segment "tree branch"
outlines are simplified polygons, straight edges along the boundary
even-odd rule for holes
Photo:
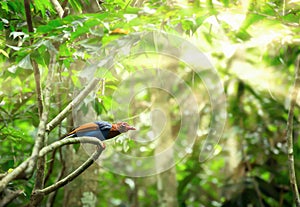
[[[105,146],[99,139],[92,137],[76,137],[78,138],[73,138],[63,139],[55,142],[50,145],[45,147],[40,151],[39,156],[39,157],[43,157],[44,156],[48,153],[56,149],[65,145],[68,145],[78,143],[88,143],[97,145],[97,149],[91,156],[88,160],[83,163],[83,164],[70,174],[52,185],[40,190],[39,189],[34,192],[36,194],[42,195],[46,195],[52,192],[65,185],[73,180],[83,172],[92,164],[93,164],[95,160],[97,160],[101,153],[105,147]]]
[[[67,184],[73,180],[77,177],[83,172],[97,160],[100,155],[102,151],[102,148],[98,147],[96,151],[93,153],[91,157],[78,168],[73,172],[66,177],[52,185],[41,190],[37,190],[36,193],[41,193],[45,195],[49,194],[50,193]]]
[[[46,129],[46,124],[48,120],[48,118],[50,103],[51,89],[52,89],[54,69],[54,63],[56,56],[54,52],[50,51],[51,61],[48,71],[48,74],[46,82],[47,83],[45,89],[45,97],[44,108],[38,128],[37,136],[33,150],[31,155],[31,159],[26,170],[26,177],[31,177],[32,174],[36,165],[37,157],[41,148],[44,146]]]
[[[35,167],[37,168],[36,178],[34,187],[33,192],[38,189],[42,189],[44,186],[45,157],[37,157],[41,149],[45,146],[47,133],[46,135],[46,124],[48,120],[48,116],[50,107],[50,101],[51,93],[53,82],[54,72],[55,70],[56,56],[55,52],[51,51],[49,51],[50,55],[50,60],[46,82],[45,93],[44,91],[45,97],[45,99],[43,107],[44,108],[38,130],[38,134],[31,156],[32,158],[26,171],[26,175],[27,175],[31,176],[33,172]],[[32,194],[32,198],[35,202],[35,206],[41,202],[43,198],[42,196],[38,197],[34,197]],[[32,203],[29,204],[32,205]]]
[[[37,98],[39,115],[41,117],[43,109],[42,98],[41,88],[40,79],[40,72],[37,63],[34,61],[32,61],[34,76],[36,87]],[[24,0],[24,5],[26,18],[28,30],[29,33],[33,33],[34,32],[33,27],[30,8],[30,0]],[[30,44],[33,42],[31,38],[30,40]]]
[[[83,172],[91,165],[93,164],[93,163],[100,155],[105,146],[99,139],[92,137],[76,137],[78,138],[73,138],[63,139],[55,142],[47,146],[40,150],[38,157],[40,159],[44,159],[45,155],[50,152],[65,145],[68,145],[78,143],[88,143],[97,145],[97,149],[87,161],[86,161],[78,168],[70,174],[64,178],[49,186],[45,188],[41,189],[35,188],[32,193],[30,200],[29,207],[33,207],[38,206],[43,199],[45,194],[46,195],[56,190],[65,185],[73,180]]]
[[[23,162],[10,173],[6,175],[2,179],[0,182],[0,193],[4,190],[8,183],[18,177],[23,178],[30,176],[32,174],[34,167],[36,163],[37,155],[39,152],[38,148],[40,148],[40,143],[38,142],[41,138],[37,138],[32,155],[28,159]],[[70,102],[66,108],[60,113],[50,122],[47,124],[46,128],[46,132],[49,132],[48,133],[54,128],[71,112],[72,108],[77,106],[96,86],[98,84],[99,80],[98,78],[94,78],[78,95],[78,96],[74,98],[72,102]],[[36,137],[40,137],[43,130],[40,126],[38,132],[38,136]],[[44,123],[43,118],[40,123],[41,127]],[[27,171],[24,173],[25,169]],[[28,169],[26,169],[27,167],[28,165]]]
[[[47,124],[46,129],[46,130],[48,133],[60,123],[65,118],[66,118],[71,111],[73,107],[75,107],[80,103],[81,103],[84,98],[96,87],[99,82],[100,79],[98,78],[94,78],[78,95],[78,96],[73,99],[66,107],[63,111],[62,111],[52,120]]]
[[[30,7],[30,0],[24,0],[24,5],[26,18],[28,30],[29,32],[30,33],[34,31],[33,28],[32,20],[31,16]]]
[[[64,14],[64,11],[62,7],[58,1],[56,0],[50,0],[54,7],[60,18],[62,18]]]
[[[77,137],[73,138],[68,138],[57,141],[47,146],[40,150],[39,157],[45,156],[48,153],[52,151],[65,145],[67,145],[79,143],[88,143],[98,145],[102,147],[100,148],[105,148],[104,144],[98,139],[93,137]]]
[[[57,195],[58,191],[57,189],[56,191],[52,192],[48,197],[46,205],[46,207],[53,207],[55,200],[55,199]],[[61,160],[62,168],[55,182],[57,182],[62,179],[64,174],[65,174],[65,171],[66,167],[64,162],[65,161]],[[61,149],[60,147],[59,152],[61,159],[62,159],[62,156]],[[44,183],[46,183],[45,181]]]
[[[43,108],[44,108],[44,112],[42,114],[43,122],[44,120],[43,127],[43,134],[38,141],[42,144],[38,146],[36,144],[37,153],[39,153],[40,149],[46,145],[44,144],[48,142],[47,141],[46,136],[47,138],[46,129],[46,123],[48,119],[48,115],[50,106],[51,88],[52,89],[54,73],[55,69],[56,59],[56,54],[52,51],[50,51],[50,60],[46,82],[45,93],[45,100]],[[46,161],[44,155],[43,157],[39,157],[37,160],[37,167],[36,178],[34,187],[33,192],[38,189],[42,189],[44,186],[45,163]],[[42,201],[42,197],[35,200],[39,200],[38,204]],[[35,160],[33,159],[32,163],[33,165],[28,165],[30,166],[34,166],[34,165]],[[29,174],[31,174],[31,171],[29,171]]]
[[[289,172],[290,182],[294,196],[296,204],[297,207],[300,207],[300,200],[295,170],[294,156],[293,149],[293,128],[294,110],[299,90],[300,82],[300,71],[299,67],[300,63],[300,55],[298,55],[295,70],[295,80],[292,91],[290,95],[290,108],[289,108],[287,124],[286,136],[288,151],[288,158]]]
[[[27,167],[29,162],[32,158],[31,157],[29,158],[23,162],[11,172],[6,175],[6,176],[1,179],[0,184],[0,192],[2,192],[8,184],[10,182],[13,180],[25,171]]]
[[[1,200],[0,201],[0,206],[5,206],[17,197],[25,191],[21,190],[18,190],[14,191],[9,189],[5,189],[4,191],[4,195],[5,195],[3,199]]]
[[[34,77],[36,88],[37,97],[38,107],[39,114],[40,118],[42,116],[43,108],[43,104],[41,88],[40,77],[40,73],[39,68],[37,64],[33,59],[32,61],[33,69],[34,73]]]

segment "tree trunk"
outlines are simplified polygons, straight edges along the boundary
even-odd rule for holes
[[[159,91],[155,90],[153,93],[153,102],[152,115],[152,121],[154,136],[157,137],[157,146],[155,149],[155,153],[156,155],[165,150],[165,149],[169,149],[173,142],[174,141],[172,136],[170,115],[169,113],[168,96],[163,91]],[[169,169],[161,173],[157,174],[157,185],[159,206],[164,207],[177,207],[177,187],[176,172],[175,165]],[[168,150],[168,156],[158,156],[156,160],[156,168],[160,170],[161,169],[167,169],[170,163],[174,163],[173,150]]]
[[[64,205],[62,206],[69,207],[69,206],[76,207],[88,206],[91,207],[96,207],[97,201],[97,190],[98,188],[99,166],[95,163],[91,166],[81,175],[65,187],[64,196]],[[91,153],[94,149],[94,146],[90,145],[81,145],[78,150],[75,151],[73,146],[69,147],[66,154],[66,168],[69,173],[74,170],[81,164],[88,159]],[[92,108],[93,107],[88,107],[89,109],[88,113],[84,114],[79,111],[74,112],[76,116],[73,115],[74,119],[74,125],[78,126],[79,125],[96,120],[95,113]]]

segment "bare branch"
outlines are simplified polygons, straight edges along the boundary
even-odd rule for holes
[[[36,164],[36,162],[39,151],[38,149],[42,143],[38,142],[42,139],[40,138],[39,138],[42,134],[43,129],[40,126],[38,132],[37,136],[37,140],[33,151],[32,156],[22,163],[11,172],[1,179],[0,184],[0,192],[2,192],[9,182],[20,176],[21,178],[25,178],[25,174],[28,178],[28,174],[31,175]],[[48,133],[54,128],[71,112],[72,108],[77,106],[97,85],[99,83],[99,79],[98,78],[94,78],[86,87],[86,88],[81,91],[76,98],[74,98],[72,102],[68,104],[69,105],[50,122],[46,125],[46,130]],[[43,118],[40,123],[42,127],[44,123]],[[23,177],[19,175],[24,174]],[[26,175],[24,172],[26,170]],[[27,168],[28,165],[28,169],[25,168]]]
[[[1,200],[0,201],[0,206],[4,206],[11,202],[13,200],[25,191],[21,190],[18,190],[14,191],[9,189],[5,189],[4,191],[4,195],[5,195],[3,199]]]
[[[73,172],[66,177],[52,185],[41,190],[37,190],[37,193],[41,193],[45,195],[49,194],[50,193],[67,184],[73,180],[77,177],[83,172],[91,165],[93,164],[95,160],[97,160],[100,155],[102,151],[102,148],[98,147],[96,152],[93,153],[91,157],[78,168]]]
[[[33,32],[33,27],[31,15],[30,8],[30,0],[24,0],[24,5],[26,17],[27,24],[28,30],[30,33]]]
[[[56,150],[57,149],[53,150],[50,158],[48,170],[47,174],[45,175],[44,184],[47,183],[48,179],[49,181],[50,176],[52,173],[54,165],[55,159]]]
[[[32,62],[34,74],[35,83],[36,87],[37,98],[38,106],[39,115],[40,117],[42,116],[43,108],[43,104],[41,88],[40,77],[40,73],[37,63],[33,60]]]
[[[65,8],[67,6],[68,2],[68,0],[64,0],[62,4],[62,8]]]
[[[293,146],[293,129],[294,109],[299,91],[300,81],[300,71],[299,67],[300,63],[300,55],[298,55],[297,62],[297,64],[295,68],[295,80],[294,85],[292,91],[290,95],[290,109],[289,107],[287,126],[286,136],[288,151],[288,158],[289,172],[290,182],[295,199],[296,205],[298,207],[300,207],[300,198],[298,189],[296,176],[295,169],[294,157]]]
[[[45,156],[48,153],[55,149],[63,146],[66,145],[78,143],[88,143],[97,145],[97,150],[92,154],[90,158],[86,161],[78,168],[70,174],[64,178],[57,182],[41,190],[37,190],[33,193],[41,195],[46,195],[52,192],[65,185],[73,180],[83,172],[92,164],[93,164],[95,160],[97,160],[104,148],[104,145],[99,139],[91,137],[78,137],[76,138],[70,138],[57,141],[48,146],[43,148],[40,152],[39,157]]]
[[[59,16],[61,19],[63,17],[64,11],[62,7],[58,1],[56,0],[50,0]]]
[[[46,129],[46,124],[48,120],[48,118],[50,102],[51,91],[53,83],[54,65],[53,61],[55,60],[56,56],[51,50],[50,54],[51,58],[51,63],[48,70],[49,70],[46,82],[47,83],[45,89],[45,98],[44,107],[38,128],[38,130],[36,139],[35,143],[31,156],[32,159],[30,161],[27,169],[26,170],[26,176],[30,178],[36,166],[37,157],[41,148],[44,146]]]
[[[34,61],[32,61],[34,76],[36,87],[37,98],[39,115],[41,117],[43,109],[42,98],[41,88],[40,79],[40,72],[37,63]],[[24,0],[24,5],[26,17],[27,25],[29,33],[33,33],[34,32],[30,8],[30,0]],[[30,39],[30,44],[32,44],[32,39]]]
[[[78,96],[73,99],[66,107],[63,111],[62,111],[52,120],[47,124],[46,130],[48,133],[60,123],[65,118],[66,118],[71,111],[73,107],[75,107],[80,103],[81,103],[84,98],[96,87],[99,82],[100,79],[98,78],[94,78],[78,95]]]
[[[52,207],[54,204],[56,196],[58,192],[58,190],[55,191],[49,194],[46,205],[46,207]],[[56,182],[62,179],[64,174],[65,174],[65,171],[66,167],[63,161],[62,164],[62,168],[55,182]],[[60,153],[61,155],[61,147],[59,151]]]
[[[39,157],[45,156],[48,153],[52,151],[65,145],[67,145],[79,143],[88,143],[98,145],[102,147],[100,148],[104,148],[105,147],[103,143],[98,139],[93,137],[77,137],[73,138],[68,138],[57,141],[47,146],[40,150]]]
[[[76,138],[69,138],[60,140],[53,143],[47,146],[40,150],[38,158],[40,159],[44,159],[45,155],[50,152],[65,145],[68,145],[78,143],[88,143],[97,145],[97,149],[87,161],[86,161],[78,168],[73,172],[64,178],[49,186],[43,189],[39,189],[35,187],[35,188],[32,193],[29,205],[27,206],[32,207],[39,205],[42,200],[43,200],[44,196],[56,190],[65,185],[73,180],[89,167],[89,166],[93,164],[93,163],[100,155],[105,146],[99,139],[92,137],[78,137]]]
[[[52,51],[50,51],[50,61],[48,69],[48,73],[46,81],[45,94],[44,111],[43,116],[48,116],[50,105],[50,100],[54,74],[56,61],[56,54]],[[37,189],[42,189],[44,185],[44,180],[45,162],[45,158],[41,156],[38,160],[37,165],[37,171],[35,185],[34,190]],[[38,147],[39,151],[47,142],[47,134],[45,132],[46,123],[44,129],[43,133],[44,133],[42,140],[42,145]],[[47,121],[47,118],[45,117],[44,121]]]
[[[44,186],[45,157],[37,157],[41,149],[45,146],[46,138],[47,134],[46,133],[46,124],[48,120],[48,117],[50,105],[50,100],[53,82],[54,72],[55,70],[56,56],[55,52],[51,51],[49,51],[50,55],[50,63],[48,68],[48,72],[46,82],[46,86],[44,90],[45,99],[43,107],[44,108],[38,130],[38,135],[35,142],[31,157],[32,157],[31,162],[30,160],[28,168],[26,171],[27,176],[31,176],[34,170],[35,166],[37,166],[37,170],[35,184],[33,191],[33,192],[38,189],[42,189]],[[30,205],[34,206],[39,205],[43,198],[42,196],[38,197],[32,196]],[[34,202],[31,201],[34,200]]]
[[[0,175],[0,179],[4,178],[8,173],[7,172],[5,173],[1,173]]]
[[[31,159],[31,157],[29,158],[23,162],[11,172],[6,175],[6,176],[1,179],[0,184],[0,192],[2,192],[8,184],[10,182],[20,175],[20,174],[24,172],[27,167],[29,162]]]

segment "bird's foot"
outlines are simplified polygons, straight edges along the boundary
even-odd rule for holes
[[[106,146],[105,143],[101,141],[101,146],[103,150],[107,147]]]

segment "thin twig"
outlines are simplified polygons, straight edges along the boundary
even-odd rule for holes
[[[4,191],[4,195],[5,195],[3,199],[1,200],[0,201],[0,206],[2,206],[0,207],[5,206],[12,201],[17,197],[25,191],[21,190],[18,190],[14,191],[9,189],[5,189]]]
[[[65,118],[66,118],[73,108],[74,107],[75,107],[82,102],[83,99],[96,87],[99,82],[100,79],[98,78],[94,78],[78,95],[78,96],[73,99],[66,107],[63,111],[62,111],[53,119],[47,124],[46,130],[48,133],[60,123]]]
[[[50,176],[52,173],[55,161],[55,158],[56,150],[57,149],[53,150],[51,155],[49,167],[46,175],[44,180],[44,184],[46,184],[50,177]]]
[[[288,152],[288,158],[289,172],[290,182],[294,196],[296,204],[297,207],[300,207],[300,198],[298,189],[296,176],[295,169],[294,157],[293,146],[293,128],[294,110],[299,90],[300,82],[300,71],[299,67],[300,63],[300,55],[298,55],[295,70],[295,80],[292,91],[290,95],[290,106],[288,114],[287,127],[286,136]]]
[[[43,104],[41,86],[40,77],[40,73],[39,68],[37,64],[34,60],[32,60],[32,64],[34,73],[34,77],[36,88],[38,107],[39,114],[40,118],[42,116],[43,108]]]
[[[48,197],[46,205],[46,207],[52,207],[54,204],[56,196],[57,196],[58,190],[55,191],[51,193],[50,194]],[[65,174],[65,168],[66,170],[65,164],[61,159],[62,166],[61,164],[62,168],[55,182],[56,182],[62,179],[64,174]],[[61,152],[61,148],[59,148],[60,157],[61,155],[62,157]]]

